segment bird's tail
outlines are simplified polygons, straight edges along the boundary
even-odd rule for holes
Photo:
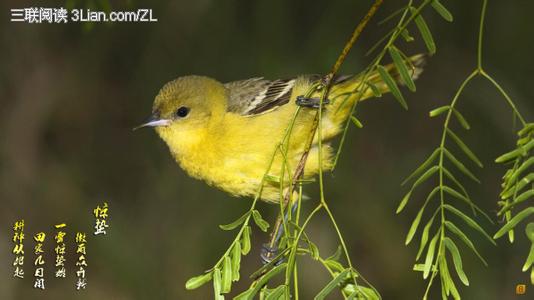
[[[329,118],[334,124],[343,122],[348,116],[355,101],[360,101],[379,96],[390,91],[389,87],[384,81],[378,71],[373,71],[363,82],[365,75],[363,74],[357,75],[342,79],[332,87],[329,96],[331,102],[328,106],[330,115]],[[413,80],[417,79],[423,69],[426,55],[422,54],[418,54],[407,59],[406,63],[408,67],[408,71]],[[394,64],[389,64],[384,67],[394,80],[400,85],[404,85],[399,71]]]

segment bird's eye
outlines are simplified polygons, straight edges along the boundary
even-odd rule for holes
[[[176,112],[176,116],[182,118],[187,116],[190,110],[188,107],[183,106],[179,108],[178,109]]]

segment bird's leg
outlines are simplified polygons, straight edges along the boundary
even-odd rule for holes
[[[301,95],[298,95],[296,99],[296,105],[303,107],[314,108],[319,108],[321,103],[321,99],[319,98],[308,98]],[[324,99],[322,103],[325,104],[329,104],[331,100],[327,99]]]
[[[284,232],[283,221],[282,217],[287,221],[291,213],[291,216],[295,212],[298,203],[294,202],[292,205],[290,210],[288,210],[285,216],[283,214],[279,215],[277,219],[273,230],[271,234],[271,242],[263,244],[260,256],[261,260],[264,265],[269,264],[272,260],[274,258],[278,255],[279,250],[277,245],[278,245],[282,236]],[[276,265],[280,264],[284,260],[279,260],[281,261],[276,262]]]

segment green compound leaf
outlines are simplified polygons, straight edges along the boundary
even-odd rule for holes
[[[350,271],[350,269],[346,269],[340,273],[327,284],[314,298],[314,300],[321,300],[323,299],[333,291],[336,287],[336,286],[345,280]]]
[[[533,140],[522,146],[502,155],[495,160],[495,162],[500,163],[502,163],[515,158],[519,156],[526,156],[529,151],[534,147],[534,140]]]
[[[475,177],[471,171],[462,163],[451,153],[445,148],[443,148],[444,153],[449,160],[462,172],[467,176],[473,180],[478,183],[480,183],[479,179]]]
[[[437,0],[434,0],[431,2],[431,6],[442,16],[446,21],[451,22],[453,21],[453,17],[449,10],[441,3]]]
[[[450,110],[450,106],[446,105],[447,106],[442,106],[432,110],[432,111],[429,112],[429,116],[431,117],[435,117],[440,115]]]
[[[223,264],[221,278],[221,293],[228,293],[231,291],[232,273],[232,264],[231,259],[229,256],[225,256],[223,260]]]
[[[402,57],[401,53],[400,52],[396,47],[393,46],[389,48],[389,53],[394,63],[394,64],[399,72],[401,78],[404,83],[408,87],[410,91],[414,92],[416,91],[416,87],[405,61]]]
[[[184,287],[188,290],[193,290],[199,287],[212,280],[213,275],[213,271],[205,274],[190,278],[186,283]]]
[[[423,278],[426,279],[430,273],[432,266],[434,256],[436,247],[436,244],[439,237],[440,231],[439,229],[438,231],[434,236],[431,241],[429,245],[425,260],[423,272]]]
[[[252,213],[253,218],[256,224],[262,231],[266,232],[269,227],[269,223],[263,219],[261,215],[258,210],[253,210]]]
[[[424,42],[430,54],[435,54],[436,50],[436,46],[430,30],[427,24],[421,14],[419,14],[419,15],[415,17],[415,23],[417,27],[420,32]],[[415,13],[415,9],[413,8],[411,9],[412,13]]]
[[[463,115],[457,110],[453,108],[453,112],[459,122],[464,129],[468,130],[470,129],[470,125],[469,124]]]
[[[415,170],[403,181],[401,185],[405,185],[409,181],[417,176],[431,165],[435,160],[440,152],[440,148],[436,149],[435,149],[433,153]]]
[[[221,271],[219,268],[215,268],[214,271],[213,280],[214,298],[217,300],[224,300],[224,296],[221,295],[221,291],[222,287],[221,282],[222,281],[221,276]]]
[[[464,285],[469,286],[469,282],[467,277],[463,269],[461,257],[458,249],[454,242],[449,238],[445,237],[443,241],[445,246],[449,251],[451,254],[453,258],[453,262],[457,273],[460,279]]]
[[[496,245],[495,241],[491,238],[481,226],[475,221],[468,216],[464,214],[464,213],[452,206],[444,203],[443,207],[456,215],[462,219],[468,225],[480,233],[493,244]]]
[[[240,277],[240,272],[241,252],[241,244],[238,240],[234,246],[233,246],[231,254],[232,256],[231,260],[232,262],[232,281],[236,282],[239,281]]]
[[[350,118],[353,123],[354,123],[357,128],[363,128],[363,124],[354,116],[351,116]]]
[[[435,214],[427,223],[424,228],[421,237],[420,246],[418,252],[416,256],[416,261],[418,261],[421,255],[422,254],[427,242],[428,242],[429,232],[435,218]]]
[[[408,110],[408,106],[394,79],[393,78],[383,66],[379,65],[378,64],[377,69],[377,70],[383,80],[384,81],[395,98],[401,105],[404,109]]]
[[[242,247],[241,248],[241,252],[243,255],[247,255],[249,252],[251,248],[250,233],[250,226],[246,225],[243,229],[241,240]]]
[[[221,225],[218,226],[223,230],[227,230],[226,231],[235,229],[236,228],[243,223],[250,213],[250,211],[249,211],[233,222],[229,224]]]
[[[500,238],[503,235],[514,228],[517,224],[529,216],[534,213],[534,207],[529,207],[517,214],[510,220],[499,230],[495,234],[493,238],[496,239]]]
[[[524,177],[520,180],[514,185],[513,185],[509,188],[504,190],[501,194],[501,198],[503,199],[507,199],[514,195],[515,194],[520,192],[521,190],[532,182],[534,182],[534,173],[530,173]]]
[[[448,128],[446,128],[446,130],[449,135],[456,143],[459,147],[475,164],[481,168],[484,167],[482,163],[478,158],[469,148],[455,133]]]
[[[280,300],[285,299],[289,300],[291,298],[287,298],[285,297],[287,292],[287,286],[285,285],[281,285],[271,291],[265,298],[265,300]]]
[[[477,250],[474,245],[469,239],[465,233],[464,233],[450,221],[445,221],[445,225],[449,230],[450,231],[455,234],[473,251],[483,263],[486,267],[488,265],[486,261],[480,254]]]

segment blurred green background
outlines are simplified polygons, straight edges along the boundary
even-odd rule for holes
[[[111,10],[151,8],[158,23],[38,24],[13,23],[8,20],[10,8],[65,6],[65,1],[9,1],[0,2],[0,170],[0,299],[210,299],[212,292],[210,284],[192,292],[184,289],[185,280],[211,267],[230,243],[234,233],[221,231],[216,225],[231,222],[249,208],[250,200],[233,198],[186,175],[172,160],[165,146],[152,130],[132,131],[150,112],[153,98],[164,83],[179,76],[190,74],[210,75],[224,82],[258,75],[273,79],[328,71],[354,27],[373,1],[258,1],[242,0],[220,1],[110,1]],[[415,94],[405,93],[411,109],[406,112],[389,95],[358,107],[358,118],[365,124],[362,130],[351,129],[338,169],[325,177],[327,198],[347,240],[354,264],[377,288],[385,299],[418,299],[426,286],[420,273],[411,271],[418,246],[404,247],[405,234],[430,185],[419,191],[401,217],[393,213],[405,190],[399,183],[438,145],[442,122],[428,117],[428,110],[448,103],[462,80],[475,65],[476,39],[481,1],[442,1],[455,16],[455,22],[449,25],[430,8],[424,14],[438,46],[437,54],[429,59]],[[530,120],[533,113],[532,12],[534,5],[531,1],[490,1],[484,43],[484,66],[512,96],[522,113]],[[459,108],[471,122],[472,131],[458,131],[485,163],[485,169],[475,171],[484,183],[467,186],[474,200],[494,217],[503,167],[492,163],[495,157],[514,146],[512,114],[496,90],[481,79],[471,84],[460,100]],[[515,299],[515,284],[528,283],[528,273],[520,273],[528,248],[522,229],[514,246],[501,239],[496,248],[468,230],[491,265],[485,268],[469,250],[462,248],[465,268],[472,286],[460,288],[465,299]],[[67,222],[70,237],[79,230],[91,233],[94,225],[92,209],[106,200],[110,205],[109,234],[88,239],[88,289],[76,293],[71,245],[66,280],[53,279],[52,225]],[[358,73],[370,59],[363,54],[394,24],[376,25],[378,21],[400,7],[405,1],[386,1],[350,54],[342,69],[344,73]],[[48,232],[45,292],[33,289],[33,244],[29,235],[39,231]],[[21,217],[26,220],[26,279],[13,279],[12,223]],[[317,263],[307,258],[301,264],[302,299],[310,299],[330,278]],[[327,256],[337,248],[337,236],[323,213],[310,224],[310,237],[318,243],[322,256]],[[250,282],[248,275],[260,266],[259,247],[269,236],[255,230],[253,251],[243,259],[242,280],[232,291],[243,290]],[[410,54],[425,50],[415,28],[416,44],[398,44]],[[260,203],[262,214],[272,223],[278,208]],[[101,2],[71,1],[76,8],[102,8]],[[308,210],[316,200],[317,190],[309,189]],[[496,232],[497,226],[483,223],[489,232]],[[533,286],[527,286],[527,294],[534,294]]]

